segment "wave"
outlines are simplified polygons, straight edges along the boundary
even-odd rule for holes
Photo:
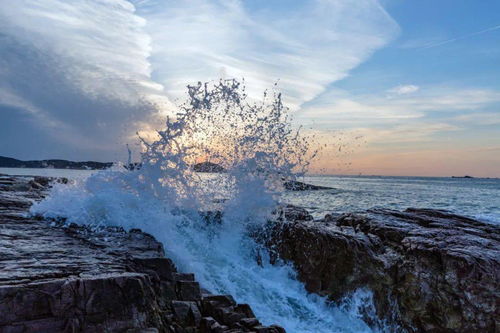
[[[306,139],[290,125],[279,93],[273,92],[271,99],[255,103],[248,102],[243,88],[237,81],[230,80],[189,87],[189,100],[180,108],[184,111],[174,120],[168,118],[165,130],[158,132],[158,140],[151,142],[143,141],[142,167],[138,170],[127,170],[119,166],[110,170],[102,171],[68,185],[55,185],[46,199],[32,207],[32,213],[53,218],[65,217],[71,222],[97,227],[110,225],[120,226],[127,230],[138,228],[150,234],[163,243],[168,257],[172,258],[181,271],[194,272],[203,287],[214,293],[230,293],[238,302],[250,304],[263,324],[279,324],[289,332],[371,332],[385,329],[381,322],[372,329],[362,319],[368,312],[374,317],[371,292],[361,289],[339,303],[329,302],[326,298],[308,293],[298,280],[292,267],[283,263],[270,265],[266,252],[250,235],[250,230],[263,226],[270,218],[279,201],[284,178],[294,178],[303,172],[314,153],[309,150]],[[222,165],[229,172],[203,180],[191,170],[192,162],[201,154]],[[214,200],[223,213],[221,223],[208,223],[201,213],[214,208]],[[226,201],[215,200],[218,195],[230,199]],[[264,259],[256,261],[257,252]]]

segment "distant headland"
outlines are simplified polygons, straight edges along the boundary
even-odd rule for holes
[[[3,156],[0,156],[0,167],[9,168],[43,168],[66,169],[93,170],[102,170],[110,167],[114,164],[111,162],[103,162],[89,161],[79,162],[64,160],[57,159],[39,160],[34,160],[24,161],[16,159]]]

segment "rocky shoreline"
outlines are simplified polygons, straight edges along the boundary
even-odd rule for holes
[[[385,209],[371,210],[362,213],[328,216],[316,222],[304,209],[289,207],[286,215],[293,217],[271,225],[267,235],[262,238],[275,257],[291,262],[297,271],[299,279],[304,282],[308,291],[326,296],[335,301],[359,288],[368,288],[373,291],[375,304],[379,317],[396,323],[410,332],[499,332],[500,325],[500,227],[442,211],[427,209],[408,209],[403,212]]]
[[[236,304],[231,295],[213,295],[202,289],[193,274],[179,273],[170,259],[165,258],[162,245],[151,236],[138,230],[127,232],[119,228],[106,228],[97,231],[73,224],[64,227],[54,222],[27,217],[26,212],[34,201],[42,198],[50,179],[42,177],[18,177],[0,176],[0,332],[106,332],[151,333],[155,332],[190,333],[248,332],[265,333],[281,333],[285,330],[279,326],[263,327],[248,304]]]
[[[91,229],[73,224],[65,224],[29,217],[26,213],[33,202],[43,198],[51,180],[44,177],[13,177],[0,175],[0,315],[0,332],[61,332],[66,331],[99,332],[238,332],[281,333],[284,329],[278,326],[262,326],[248,305],[236,303],[230,295],[212,295],[202,289],[193,274],[179,273],[171,260],[165,257],[162,245],[151,236],[138,230],[125,231],[119,228]],[[315,220],[303,209],[287,205],[276,211],[276,217],[265,230],[255,232],[255,237],[272,252],[272,260],[290,261],[309,292],[327,296],[334,302],[359,288],[372,289],[378,317],[396,323],[407,332],[497,332],[500,328],[500,230],[497,226],[441,211],[426,209],[409,209],[404,212],[389,210],[371,210],[362,213],[327,216],[321,220]]]

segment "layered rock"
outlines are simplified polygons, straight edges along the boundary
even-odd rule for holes
[[[294,263],[299,279],[303,281],[310,292],[326,295],[335,301],[359,288],[369,287],[373,292],[378,314],[382,317],[397,321],[399,325],[409,331],[424,332],[497,332],[500,328],[500,227],[442,211],[426,209],[409,209],[404,212],[382,209],[356,214],[348,214],[337,217],[327,216],[322,221],[310,221],[302,217],[300,222],[282,222],[274,225],[268,245],[275,255]]]
[[[230,295],[213,295],[201,289],[193,274],[179,273],[172,261],[164,257],[163,247],[153,237],[138,230],[127,232],[119,228],[103,228],[96,230],[72,224],[63,226],[58,223],[28,217],[26,211],[34,201],[42,198],[50,179],[39,177],[18,177],[0,176],[0,332],[154,332],[255,332],[278,333],[285,331],[279,326],[263,327],[247,304],[237,304]]]

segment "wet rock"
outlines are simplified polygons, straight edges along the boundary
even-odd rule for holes
[[[286,221],[312,221],[313,219],[312,215],[304,208],[288,204],[289,205],[284,205],[277,208],[273,213],[276,219],[281,221],[285,220]]]
[[[176,285],[177,293],[179,296],[181,300],[188,301],[197,301],[201,300],[201,290],[198,282],[190,281],[177,281]]]
[[[266,244],[282,258],[293,262],[300,278],[310,292],[326,295],[335,300],[359,288],[368,287],[373,291],[379,316],[394,320],[409,331],[430,332],[494,332],[499,328],[500,270],[500,227],[442,211],[426,209],[409,209],[403,212],[379,209],[357,214],[346,214],[337,218],[331,217],[320,222],[306,222],[282,223],[276,226],[271,241]]]
[[[151,236],[136,229],[127,232],[121,228],[111,227],[97,229],[27,216],[26,212],[33,202],[42,199],[55,179],[36,179],[32,177],[20,177],[0,176],[0,332],[139,332],[143,333],[164,332],[245,332],[250,331],[239,322],[253,313],[248,305],[237,304],[230,295],[213,295],[206,291],[202,295],[200,287],[193,274],[178,272],[173,262],[165,257],[162,245]],[[217,315],[217,319],[207,319],[213,312]]]
[[[248,328],[252,328],[260,325],[260,322],[255,318],[244,318],[240,320],[240,323],[244,326]]]
[[[153,271],[157,273],[159,278],[163,280],[173,281],[176,274],[178,274],[174,264],[170,259],[158,257],[152,258],[134,258],[134,263],[142,268],[141,270],[144,271],[148,269]]]
[[[199,326],[201,319],[201,314],[199,310],[196,302],[186,301],[172,301],[172,306],[176,320],[186,326],[192,326],[196,327]]]

